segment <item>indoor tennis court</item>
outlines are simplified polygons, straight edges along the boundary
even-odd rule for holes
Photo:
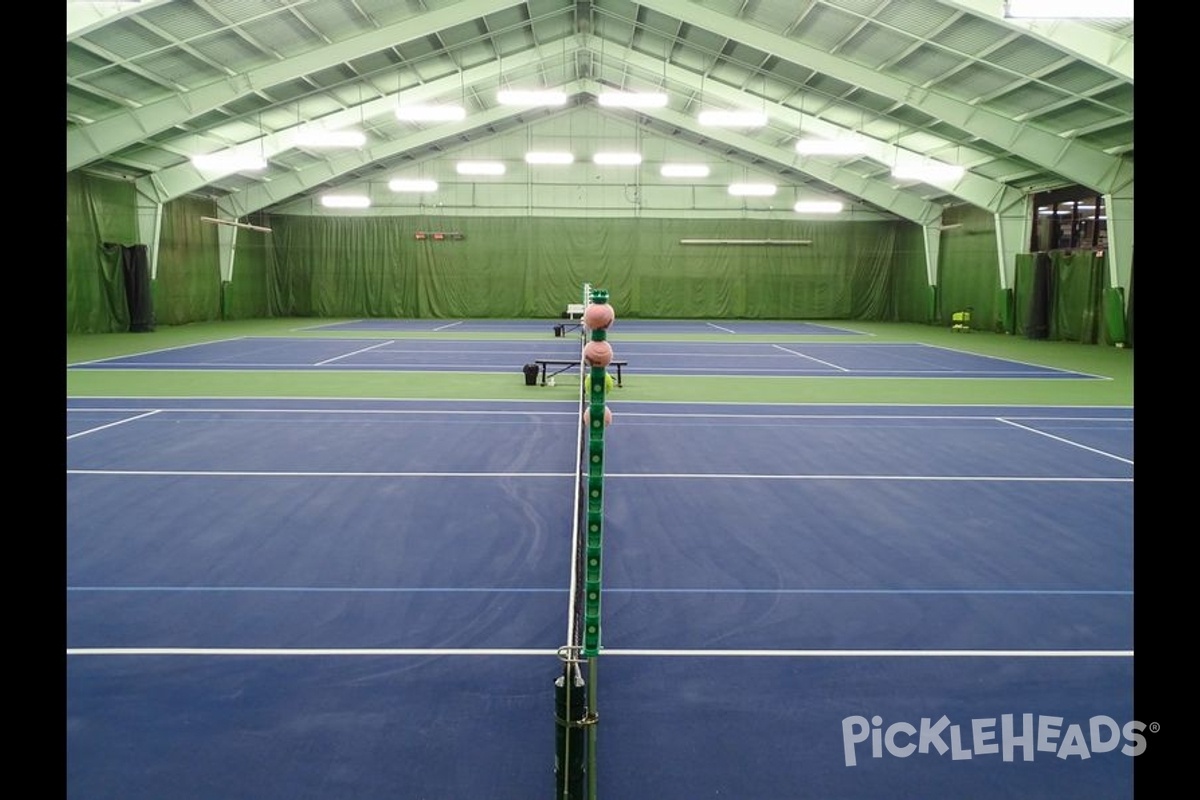
[[[603,796],[878,796],[919,794],[927,785],[978,796],[980,781],[1031,797],[1132,789],[1132,760],[1099,744],[1090,758],[1064,758],[1018,744],[1043,715],[1069,725],[1133,719],[1133,406],[1074,402],[1127,380],[1065,365],[973,355],[943,331],[937,344],[836,344],[790,340],[788,347],[912,348],[941,361],[935,378],[919,372],[865,380],[852,369],[819,380],[842,380],[843,403],[757,402],[756,382],[810,380],[721,374],[726,341],[654,340],[646,345],[711,364],[709,376],[660,375],[650,355],[643,365],[614,323],[613,349],[632,361],[623,386],[605,397],[615,416],[605,435],[603,639],[592,665],[598,710],[589,777]],[[474,379],[504,381],[508,398],[313,397],[119,396],[72,392],[68,399],[68,701],[72,715],[70,783],[86,795],[379,796],[400,785],[408,796],[526,797],[555,792],[555,691],[569,618],[580,371],[555,386],[526,386],[520,369],[525,353],[581,344],[542,328],[541,340],[458,337],[453,349],[491,354]],[[78,361],[67,368],[74,382],[116,375],[147,387],[187,383],[186,375],[262,373],[285,383],[325,373],[321,362],[364,346],[336,328],[299,336],[290,320],[273,324],[279,335],[242,336]],[[1063,405],[888,402],[900,385],[967,385],[977,394],[981,362],[996,372],[986,380],[1020,395],[1032,382],[1065,392]],[[639,400],[647,383],[734,382],[743,400]],[[439,380],[386,349],[358,371]],[[910,754],[904,734],[876,754],[871,741],[894,724],[919,730],[927,728],[925,750]],[[414,338],[398,343],[444,360],[444,341]]]
[[[1170,582],[1152,569],[1151,551],[1175,535],[1134,535],[1133,4],[998,1],[716,0],[355,0],[144,0],[68,3],[64,453],[65,796],[77,800],[1132,800],[1179,730],[1151,694],[1167,684],[1148,662],[1150,603]],[[1168,514],[1148,495],[1137,507]]]

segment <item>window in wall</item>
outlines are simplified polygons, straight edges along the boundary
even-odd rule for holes
[[[1031,252],[1081,249],[1102,250],[1107,248],[1107,219],[1102,196],[1085,189],[1075,188],[1043,193],[1034,196],[1035,207],[1030,246]]]

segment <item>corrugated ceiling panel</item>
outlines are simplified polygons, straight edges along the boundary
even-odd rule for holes
[[[989,100],[986,105],[987,109],[1015,120],[1021,121],[1028,118],[1031,109],[1046,108],[1064,99],[1062,93],[1034,85],[1026,85],[1016,90],[1005,93]],[[1055,122],[1049,129],[1057,131],[1064,128]]]
[[[952,56],[940,49],[925,46],[907,55],[887,67],[886,73],[892,77],[917,86],[925,86],[960,68],[963,63],[961,59]],[[1005,83],[1010,82],[1008,78]]]
[[[1121,82],[1112,75],[1079,62],[1070,62],[1039,78],[1039,79],[1061,88],[1065,93],[1088,96],[1097,90]],[[1133,89],[1126,87],[1131,94]]]
[[[369,10],[354,0],[321,0],[321,2],[313,2],[303,3],[295,6],[295,13],[319,32],[319,34],[335,42],[344,40],[375,29],[376,25],[384,25],[391,21],[395,11],[387,12],[388,8],[395,9],[401,4],[391,3],[375,7]],[[381,18],[376,14],[380,11],[387,11],[386,18]],[[364,16],[365,11],[370,17]]]
[[[950,72],[940,79],[933,82],[930,88],[968,102],[973,102],[983,97],[987,97],[1006,90],[1014,84],[1014,77],[1009,73],[984,64],[975,63],[962,69]]]
[[[794,35],[797,40],[823,51],[831,52],[838,46],[862,24],[860,18],[836,8],[819,5],[803,18]]]
[[[913,40],[909,37],[879,26],[869,25],[855,32],[844,41],[838,49],[837,55],[872,68],[887,64],[902,56],[913,47]]]
[[[905,0],[901,2],[884,3],[876,9],[865,9],[860,12],[874,18],[874,24],[895,28],[917,39],[926,39],[934,35],[960,12],[956,9],[934,0]]]

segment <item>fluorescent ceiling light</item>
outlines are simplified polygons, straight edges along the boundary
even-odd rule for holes
[[[456,164],[457,173],[463,175],[501,175],[505,173],[506,167],[504,163],[496,161],[461,161]]]
[[[639,153],[633,152],[598,152],[593,155],[593,163],[600,165],[637,165],[641,163],[642,157]]]
[[[598,97],[599,105],[606,107],[641,108],[658,108],[665,107],[668,102],[667,94],[660,92],[647,92],[643,93],[635,92],[609,91],[601,93]]]
[[[728,185],[728,194],[736,196],[773,196],[776,192],[777,187],[773,184],[765,183],[736,183]]]
[[[436,191],[438,187],[437,181],[426,179],[394,179],[388,182],[389,189],[395,192],[429,192]]]
[[[1039,216],[1056,216],[1062,218],[1068,218],[1072,216],[1072,211],[1068,208],[1060,208],[1057,212],[1051,209],[1040,208],[1037,212]],[[1107,217],[1103,213],[1097,217],[1091,213],[1077,215],[1081,220],[1085,221],[1093,219],[1094,217],[1104,221]],[[1094,209],[1089,209],[1089,211],[1094,211]]]
[[[1011,18],[1098,19],[1122,18],[1133,19],[1134,0],[1006,0],[1004,7],[1004,17]]]
[[[1095,211],[1096,207],[1090,204],[1082,204],[1074,205],[1068,202],[1057,205],[1057,210],[1051,207],[1039,207],[1037,213],[1042,214],[1058,214],[1064,216],[1069,216],[1074,210],[1086,212],[1090,212]]]
[[[312,129],[299,132],[294,141],[297,146],[310,147],[360,147],[366,143],[366,137],[364,133],[354,130],[343,130],[333,131],[317,129]]]
[[[850,139],[801,139],[794,144],[796,152],[803,155],[850,155],[863,154],[867,151],[863,145]]]
[[[464,119],[466,114],[465,109],[456,105],[423,105],[398,106],[395,113],[398,120],[405,121],[456,121]]]
[[[915,164],[903,166],[898,165],[892,171],[892,177],[903,180],[932,181],[941,182],[959,180],[965,173],[965,169],[960,166],[938,163],[931,163],[927,164]]]
[[[710,167],[706,164],[680,163],[668,163],[662,165],[660,169],[661,176],[666,177],[707,177],[710,173]]]
[[[258,154],[244,153],[239,153],[232,151],[222,151],[216,153],[197,155],[191,158],[192,165],[203,171],[221,171],[225,172],[256,171],[265,169],[267,165],[265,158]]]
[[[573,163],[574,157],[571,153],[567,152],[534,151],[526,153],[525,158],[526,163],[531,164],[556,164],[560,165]]]
[[[794,206],[794,210],[798,213],[840,213],[844,208],[843,203],[835,201],[798,201]]]
[[[698,121],[701,125],[725,127],[760,127],[767,124],[768,119],[766,113],[753,111],[735,111],[707,110],[698,114]]]
[[[501,105],[532,106],[557,106],[564,105],[566,101],[566,95],[563,91],[551,90],[502,90],[497,93],[497,100]]]
[[[371,204],[369,197],[362,195],[326,195],[321,197],[321,203],[324,207],[331,208],[368,208]]]

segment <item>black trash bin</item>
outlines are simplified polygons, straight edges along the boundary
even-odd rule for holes
[[[523,371],[525,379],[525,385],[530,386],[537,385],[539,370],[539,366],[536,364],[527,364],[523,367]]]

